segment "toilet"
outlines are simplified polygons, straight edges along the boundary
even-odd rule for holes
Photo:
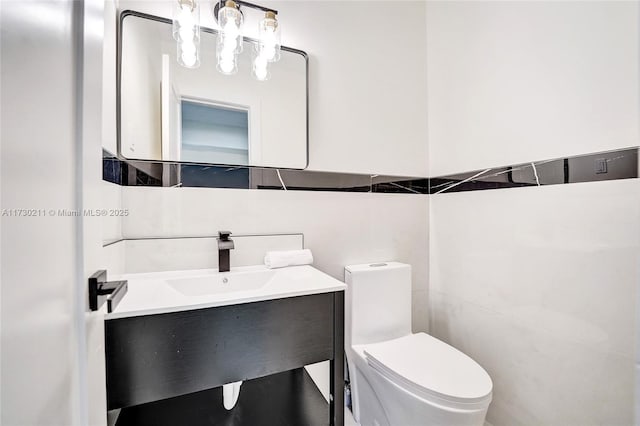
[[[345,304],[345,348],[349,373],[354,418],[362,426],[410,426],[433,425],[482,426],[492,397],[492,381],[486,371],[470,357],[445,343],[425,333],[411,333],[411,265],[395,262],[346,266],[345,281],[347,285]]]

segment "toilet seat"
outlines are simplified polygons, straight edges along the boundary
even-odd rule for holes
[[[438,404],[453,407],[467,408],[487,406],[491,402],[492,382],[486,371],[470,357],[447,344],[425,333],[416,333],[395,339],[378,343],[358,346],[356,351],[364,355],[369,366],[383,376],[405,390],[423,399]]]

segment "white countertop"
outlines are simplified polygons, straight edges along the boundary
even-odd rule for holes
[[[320,271],[309,265],[270,269],[263,265],[255,266],[232,268],[230,272],[220,273],[214,269],[128,274],[110,277],[112,280],[128,280],[128,291],[113,312],[106,315],[104,319],[112,319],[223,306],[298,296],[346,290],[346,284]],[[201,289],[211,285],[213,293],[188,295],[177,289],[173,283],[180,281],[194,282]],[[260,276],[264,282],[258,288],[226,291],[232,284],[241,281],[248,282],[245,277]]]

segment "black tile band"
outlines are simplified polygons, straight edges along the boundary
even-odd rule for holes
[[[287,190],[390,193],[428,194],[428,178],[356,174],[239,166],[220,166],[139,161],[118,159],[105,151],[103,161],[103,180],[125,186],[205,187],[213,188],[256,189]]]
[[[550,185],[634,178],[638,178],[638,147],[583,155],[551,160],[547,160],[430,178],[354,174],[346,173],[280,169],[242,166],[219,166],[141,161],[119,159],[107,152],[103,152],[103,180],[125,186],[203,187],[212,188],[256,189],[318,191],[390,193],[413,194],[436,194],[454,192]]]
[[[493,168],[446,176],[430,178],[429,194],[521,187],[528,186],[540,186],[634,178],[638,178],[638,147],[626,149],[582,155],[558,159],[539,161],[503,167]]]

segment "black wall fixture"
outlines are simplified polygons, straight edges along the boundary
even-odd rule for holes
[[[89,294],[89,306],[91,311],[97,311],[106,301],[107,305],[107,312],[111,314],[128,290],[128,283],[126,280],[120,281],[107,282],[107,270],[99,270],[92,275],[88,280]]]

